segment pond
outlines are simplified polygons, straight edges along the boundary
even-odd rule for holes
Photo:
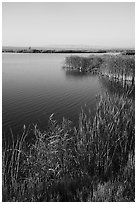
[[[71,56],[68,54],[31,54],[2,54],[2,92],[3,96],[2,107],[2,119],[3,135],[7,136],[12,128],[13,134],[17,134],[18,131],[23,128],[23,125],[38,124],[41,129],[46,129],[48,121],[49,116],[54,113],[54,119],[61,121],[63,117],[64,117],[72,121],[74,125],[77,125],[78,119],[79,114],[82,108],[86,111],[90,111],[91,116],[94,115],[95,110],[97,101],[98,100],[97,95],[106,91],[107,89],[106,84],[102,83],[102,80],[96,75],[68,72],[62,69],[66,57]],[[87,55],[86,53],[81,55]]]

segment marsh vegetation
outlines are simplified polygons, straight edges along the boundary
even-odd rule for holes
[[[83,57],[73,56],[66,58],[66,63],[64,67],[67,71],[72,71],[76,72],[89,73],[93,72],[101,77],[104,75],[109,76],[108,79],[110,82],[112,78],[124,87],[128,85],[127,89],[121,93],[115,93],[111,96],[107,93],[98,96],[98,100],[94,117],[89,113],[85,113],[82,109],[79,116],[78,125],[74,126],[70,120],[63,118],[61,122],[57,121],[53,113],[49,118],[47,130],[42,130],[36,125],[29,127],[24,126],[22,134],[17,140],[13,139],[11,144],[7,145],[3,145],[3,171],[2,169],[3,177],[2,187],[3,193],[3,201],[21,202],[64,201],[83,201],[106,202],[110,201],[119,202],[130,202],[135,200],[135,109],[134,98],[129,96],[134,88],[135,66],[135,61],[134,56],[99,56]],[[12,139],[14,137],[11,132]],[[31,142],[28,138],[32,138]]]
[[[123,82],[127,83],[127,81],[132,83],[132,85],[134,85],[135,71],[135,56],[122,55],[120,54],[118,55],[109,55],[95,56],[83,57],[79,56],[75,56],[67,57],[65,63],[64,69],[69,70],[77,71],[85,73],[87,72],[91,72],[93,73],[95,72],[104,75],[108,76],[109,78],[113,78]]]

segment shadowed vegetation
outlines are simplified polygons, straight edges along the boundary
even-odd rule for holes
[[[124,82],[123,84],[123,81],[119,81],[118,79],[111,78],[111,79],[105,76],[104,77],[100,77],[100,80],[103,85],[103,88],[104,86],[107,90],[110,96],[111,95],[116,94],[120,96],[125,95],[129,97],[127,98],[131,98],[135,99],[135,86],[130,83]]]
[[[91,72],[95,70],[96,68],[100,68],[101,64],[103,63],[103,59],[99,57],[84,57],[76,56],[72,56],[70,57],[66,57],[64,69],[76,71],[85,72]]]
[[[24,125],[23,135],[18,140],[8,147],[3,147],[3,201],[33,201],[37,202],[44,201],[113,201],[126,201],[124,202],[134,201],[135,197],[135,124],[134,101],[124,96],[120,97],[116,95],[110,98],[107,93],[105,96],[101,96],[99,101],[93,121],[91,121],[91,116],[85,114],[82,110],[79,119],[78,127],[73,127],[72,123],[64,118],[60,124],[54,119],[54,115],[52,114],[49,119],[48,131],[41,131],[35,124],[31,129],[27,129]],[[35,139],[32,143],[28,143],[27,140],[28,135]]]

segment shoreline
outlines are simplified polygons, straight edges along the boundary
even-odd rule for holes
[[[57,52],[47,53],[49,52],[45,53],[37,53],[39,52],[35,53],[29,52],[23,52],[25,53],[21,52],[22,53],[14,52],[2,52],[2,54],[63,54],[68,55],[66,54],[71,55],[76,55],[74,54],[79,55],[84,55],[82,54],[89,56],[89,55],[92,56],[92,55],[95,56],[115,56],[123,54],[119,52],[120,53],[85,53],[87,52],[79,53],[81,52],[74,53],[76,52],[73,53],[69,52],[71,53],[67,52],[69,53],[65,52]]]

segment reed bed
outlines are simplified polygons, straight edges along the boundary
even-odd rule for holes
[[[66,57],[65,62],[65,64],[63,68],[69,70],[84,72],[91,72],[95,71],[95,69],[99,68],[103,62],[103,59],[100,57],[95,56],[91,57],[74,56],[69,56],[71,57]]]
[[[110,77],[110,78],[114,78],[124,82],[131,81],[131,84],[134,85],[135,73],[135,56],[121,55],[118,55],[114,56],[107,56],[104,58],[104,62],[101,67],[101,73]]]
[[[63,119],[61,123],[57,123],[53,114],[50,116],[48,130],[42,131],[35,125],[29,131],[24,125],[24,130],[21,137],[9,147],[3,149],[3,201],[21,201],[26,202],[57,201],[122,201],[134,201],[135,197],[135,174],[134,170],[135,166],[135,128],[134,101],[124,96],[120,98],[116,95],[110,98],[108,94],[100,97],[95,116],[93,122],[91,119],[91,114],[87,115],[82,110],[79,119],[78,127],[74,127],[70,120]],[[34,142],[26,146],[28,135],[35,138]]]
[[[119,54],[121,55],[112,55],[92,56],[87,57],[77,56],[71,56],[66,58],[65,63],[64,69],[74,71],[86,72],[90,72],[94,73],[95,72],[101,75],[104,75],[117,80],[122,81],[123,81],[123,85],[129,84],[134,85],[135,79],[135,56],[133,55],[125,55]]]

